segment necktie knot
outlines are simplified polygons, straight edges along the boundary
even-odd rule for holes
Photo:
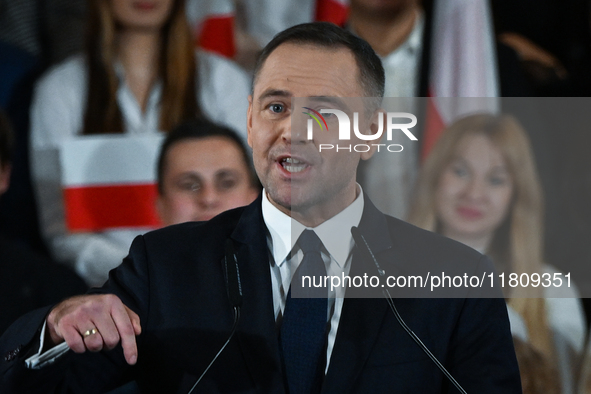
[[[321,250],[322,243],[320,239],[317,235],[313,230],[304,230],[300,236],[297,242],[303,253],[306,254],[309,252],[320,252]]]
[[[291,289],[296,288],[296,293],[298,296],[317,297],[326,298],[326,289],[321,289],[308,287],[302,288],[301,278],[304,276],[313,277],[320,281],[327,273],[321,254],[322,242],[313,230],[304,230],[298,240],[298,244],[303,253],[303,258],[292,279]]]

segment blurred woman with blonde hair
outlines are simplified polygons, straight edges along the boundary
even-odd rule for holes
[[[543,199],[531,147],[526,133],[516,119],[507,115],[476,114],[457,120],[445,130],[427,159],[418,178],[409,216],[409,222],[461,242],[491,257],[497,271],[505,273],[505,294],[510,312],[512,328],[525,327],[526,332],[518,335],[526,338],[533,348],[560,371],[563,392],[574,392],[574,373],[583,345],[585,333],[582,307],[574,288],[533,286],[508,288],[508,274],[556,273],[555,269],[543,262]]]

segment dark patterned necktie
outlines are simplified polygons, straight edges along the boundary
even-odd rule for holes
[[[280,338],[288,385],[290,394],[311,394],[320,392],[324,372],[327,317],[327,287],[309,287],[307,278],[302,288],[302,277],[311,277],[311,283],[316,276],[316,283],[327,274],[325,266],[320,253],[322,243],[313,230],[305,230],[300,237],[297,242],[304,255],[302,260],[292,279],[290,289],[286,301],[280,333]]]

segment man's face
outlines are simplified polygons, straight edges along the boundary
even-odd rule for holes
[[[234,142],[226,138],[220,137],[209,137],[201,139],[189,139],[177,142],[170,147],[166,155],[164,171],[162,175],[162,194],[158,197],[157,208],[163,224],[168,225],[190,221],[202,221],[207,220],[224,211],[251,203],[258,194],[258,190],[252,186],[248,171],[241,152]]]
[[[339,143],[336,132],[330,136],[314,133],[314,140],[307,140],[306,121],[296,121],[297,117],[305,118],[301,108],[292,108],[292,97],[307,97],[322,102],[322,97],[362,97],[366,95],[359,82],[357,65],[353,54],[346,48],[329,49],[315,46],[286,43],[281,45],[269,55],[260,71],[254,87],[253,95],[249,99],[248,122],[248,141],[253,150],[255,168],[271,202],[281,210],[307,225],[317,225],[339,212],[350,204],[356,197],[356,169],[360,158],[369,158],[373,152],[363,153],[331,150],[319,152],[318,143]],[[353,139],[345,143],[355,144],[357,140]],[[294,117],[294,128],[292,131],[292,113]]]

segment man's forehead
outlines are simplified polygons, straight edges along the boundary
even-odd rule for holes
[[[344,46],[330,47],[312,44],[305,44],[288,42],[280,45],[266,58],[255,80],[254,88],[256,99],[262,99],[269,96],[291,96],[296,95],[292,88],[309,87],[313,88],[306,96],[324,96],[329,97],[335,95],[332,87],[343,87],[347,86],[353,89],[357,88],[359,84],[358,75],[359,71],[352,51]],[[296,83],[302,81],[302,85]]]
[[[197,137],[192,137],[183,139],[176,142],[170,146],[169,150],[183,150],[190,154],[192,150],[197,150],[208,149],[208,146],[215,144],[219,146],[222,151],[225,150],[234,151],[239,150],[237,143],[230,138],[223,135],[207,135],[209,136]]]

